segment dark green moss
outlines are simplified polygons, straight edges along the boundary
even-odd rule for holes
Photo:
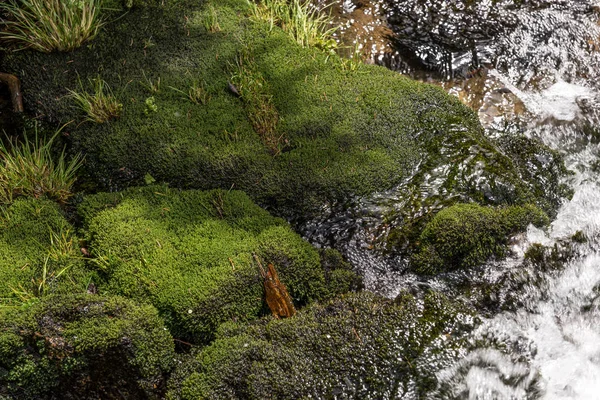
[[[16,200],[12,205],[0,208],[0,304],[10,305],[29,300],[37,296],[54,293],[85,292],[88,283],[93,280],[94,274],[86,271],[78,241],[73,228],[65,219],[58,205],[54,202],[44,199],[28,199],[22,198]]]
[[[578,246],[585,242],[578,242],[579,237],[575,236],[569,240],[559,240],[551,246],[547,246],[537,243],[532,244],[527,250],[524,257],[526,264],[531,266],[540,271],[547,272],[561,270],[579,254]]]
[[[167,398],[174,399],[247,399],[364,398],[393,398],[408,391],[417,375],[417,395],[423,395],[435,380],[434,376],[435,362],[449,355],[459,343],[466,315],[455,305],[437,293],[428,293],[421,303],[408,294],[395,302],[364,292],[346,296],[328,303],[312,306],[289,320],[265,320],[245,328],[227,327],[213,344],[203,349],[196,349],[186,362],[179,367],[170,380],[170,391]],[[422,366],[418,359],[430,351],[432,343],[446,337],[446,349],[436,348],[438,358],[432,354],[428,356],[430,364]]]
[[[325,276],[329,291],[333,295],[343,294],[352,291],[358,291],[363,289],[363,285],[362,278],[355,273],[351,265],[343,259],[342,255],[337,250],[331,249],[320,250],[321,264],[325,272]]]
[[[271,216],[252,202],[244,193],[236,191],[180,191],[161,186],[153,186],[128,190],[120,193],[105,193],[88,197],[78,208],[88,234],[89,250],[97,259],[107,283],[99,288],[102,293],[116,293],[129,297],[150,302],[156,306],[175,336],[198,342],[206,342],[210,340],[217,325],[223,321],[252,319],[264,313],[263,287],[258,268],[253,259],[253,253],[257,254],[264,264],[273,263],[297,306],[329,296],[318,252],[291,230],[285,221]]]
[[[24,308],[0,311],[0,394],[16,399],[60,398],[64,399],[119,398],[158,398],[163,386],[164,377],[173,365],[174,358],[173,341],[154,308],[148,305],[140,306],[124,298],[87,295],[70,296],[61,295],[47,297]]]
[[[414,195],[428,193],[418,190],[435,171],[444,171],[439,196],[455,193],[471,196],[474,201],[522,202],[538,200],[521,179],[517,167],[484,137],[476,115],[439,88],[419,83],[380,67],[362,65],[355,71],[345,71],[339,58],[314,49],[301,49],[281,30],[248,20],[249,8],[245,0],[211,1],[162,1],[135,8],[106,25],[95,40],[69,54],[39,54],[28,51],[7,55],[1,68],[21,76],[26,102],[32,112],[56,123],[83,118],[66,94],[99,73],[125,105],[120,119],[106,124],[76,123],[67,128],[74,150],[85,152],[89,177],[110,190],[142,182],[146,174],[177,187],[206,189],[235,187],[248,193],[258,203],[285,217],[310,217],[324,205],[345,201],[352,195],[366,195],[410,180]],[[253,127],[245,102],[227,90],[242,53],[264,78],[263,95],[270,98],[279,118],[275,137],[282,137],[281,153],[274,157]],[[214,6],[221,30],[213,34],[204,28],[204,3]],[[194,104],[186,94],[191,86],[202,86],[208,95],[205,104]],[[157,112],[145,113],[147,98],[153,97]],[[149,90],[149,80],[156,84],[160,78],[160,91]],[[475,171],[483,171],[484,180],[474,178]],[[485,191],[479,186],[485,180]]]
[[[421,273],[434,273],[461,268],[467,268],[478,265],[491,257],[502,257],[505,253],[510,236],[525,230],[528,225],[544,226],[550,223],[546,214],[535,206],[516,206],[496,208],[474,204],[458,204],[440,211],[427,225],[420,235],[420,250],[413,258],[413,268]]]

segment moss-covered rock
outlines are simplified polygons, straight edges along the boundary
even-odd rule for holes
[[[466,326],[472,327],[473,320],[455,304],[439,294],[431,292],[419,301],[407,294],[393,302],[364,292],[306,309],[290,320],[264,320],[245,328],[239,325],[223,327],[218,339],[206,348],[195,350],[186,362],[180,365],[170,380],[168,399],[261,399],[396,398],[407,392],[420,396],[435,385],[434,370],[454,358]]]
[[[174,364],[174,343],[155,309],[148,305],[140,306],[124,298],[87,295],[58,295],[48,297],[22,308],[0,310],[0,394],[15,399],[37,399],[148,398],[157,398],[164,389],[164,376]]]
[[[252,319],[264,312],[262,279],[257,265],[253,260],[253,254],[257,255],[264,265],[272,262],[297,306],[329,296],[329,292],[318,252],[291,230],[284,220],[273,217],[253,203],[244,193],[236,191],[179,191],[160,186],[130,189],[120,193],[105,193],[87,197],[79,207],[79,212],[87,229],[89,250],[98,261],[107,282],[98,288],[103,293],[116,293],[132,298],[148,301],[156,306],[175,336],[201,342],[210,340],[217,325],[223,321]],[[345,270],[343,266],[334,270]]]
[[[125,16],[114,18],[88,46],[67,54],[40,54],[28,51],[7,55],[1,68],[21,76],[26,103],[32,112],[54,122],[84,119],[66,94],[99,75],[108,82],[125,107],[119,120],[103,124],[85,123],[68,127],[74,150],[85,152],[89,175],[108,189],[141,183],[146,175],[178,187],[206,189],[232,187],[245,191],[260,204],[285,217],[308,217],[326,205],[345,201],[352,195],[365,195],[409,181],[416,189],[433,178],[437,188],[429,192],[414,191],[413,195],[459,193],[478,201],[533,202],[539,200],[521,180],[515,165],[484,137],[476,115],[441,89],[410,80],[382,67],[363,65],[350,72],[337,56],[299,46],[280,30],[248,19],[249,7],[245,0],[211,1],[174,1],[151,2],[145,7],[134,7]],[[213,7],[220,31],[207,30],[205,6]],[[228,89],[230,81],[240,85],[241,99]],[[152,97],[152,111],[148,113],[147,100]]]
[[[500,257],[504,255],[511,236],[526,229],[530,223],[541,227],[549,224],[549,220],[546,214],[535,206],[514,206],[498,208],[473,204],[457,204],[439,212],[426,226],[420,236],[420,251],[413,256],[413,266],[419,273],[433,273],[461,268],[466,268],[478,265],[493,256]]]
[[[56,203],[45,199],[28,199],[22,198],[17,200],[10,206],[0,207],[0,304],[11,305],[45,294],[77,292],[82,293],[86,291],[87,284],[93,280],[94,274],[86,270],[80,250],[78,240],[75,236],[73,227],[68,223]]]

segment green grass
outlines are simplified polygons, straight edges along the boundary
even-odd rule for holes
[[[267,22],[271,27],[279,26],[302,47],[307,47],[312,46],[328,50],[337,47],[335,40],[331,37],[337,28],[331,26],[331,18],[325,14],[320,14],[318,9],[312,5],[310,1],[292,0],[261,0],[256,4],[252,3],[252,15],[254,19]]]
[[[214,6],[209,5],[204,16],[204,21],[203,19],[205,29],[209,32],[213,33],[220,32],[221,28],[218,17],[218,13]]]
[[[98,32],[103,23],[100,16],[100,8],[102,0],[11,0],[0,4],[0,11],[6,13],[8,17],[4,24],[5,29],[0,34],[0,38],[5,41],[14,43],[18,48],[32,48],[39,51],[48,53],[54,51],[71,51],[81,46],[84,42],[93,38]]]
[[[82,112],[86,114],[86,120],[97,123],[102,123],[107,122],[112,119],[118,118],[121,114],[123,106],[116,98],[113,94],[110,88],[106,82],[98,76],[90,81],[93,88],[93,93],[88,93],[84,88],[80,81],[80,91],[68,90],[70,96],[75,102],[77,106]],[[151,86],[157,90],[159,86]]]
[[[39,198],[44,195],[63,203],[72,195],[71,188],[76,179],[76,173],[82,164],[82,159],[79,155],[67,161],[63,150],[56,162],[52,156],[53,143],[60,131],[44,144],[36,135],[35,141],[29,141],[26,137],[22,144],[10,142],[6,145],[0,142],[0,204],[10,204],[17,196],[27,196]]]

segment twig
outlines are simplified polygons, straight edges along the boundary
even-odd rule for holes
[[[13,112],[20,113],[24,111],[23,107],[22,98],[22,94],[20,88],[20,83],[19,79],[15,76],[10,74],[0,72],[0,82],[5,83],[8,87],[11,94],[11,99],[13,106]]]
[[[173,338],[174,341],[179,342],[183,344],[190,345],[188,346],[192,346],[194,345],[188,342],[186,342],[176,338]]]

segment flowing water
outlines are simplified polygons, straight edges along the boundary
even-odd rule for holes
[[[494,262],[472,271],[425,278],[409,273],[406,261],[379,248],[380,239],[389,233],[387,214],[401,206],[402,187],[367,198],[357,199],[349,206],[305,224],[304,235],[317,245],[337,247],[363,275],[368,289],[392,298],[404,289],[433,287],[451,294],[461,294],[460,287],[487,285],[499,287],[488,309],[478,302],[482,323],[471,334],[471,347],[463,349],[453,362],[444,364],[436,373],[439,384],[431,399],[600,399],[600,31],[598,27],[600,2],[583,0],[492,1],[436,0],[399,0],[359,1],[344,0],[334,6],[338,20],[345,27],[340,33],[341,40],[354,40],[361,45],[368,60],[442,86],[478,112],[482,123],[492,139],[508,126],[516,127],[520,134],[537,139],[563,154],[567,168],[573,173],[565,181],[574,191],[572,198],[564,201],[550,227],[545,231],[530,227],[526,234],[515,238],[512,256],[501,262]],[[584,243],[571,245],[571,253],[556,267],[541,271],[522,261],[524,252],[533,243],[560,248],[577,232],[588,240]]]

